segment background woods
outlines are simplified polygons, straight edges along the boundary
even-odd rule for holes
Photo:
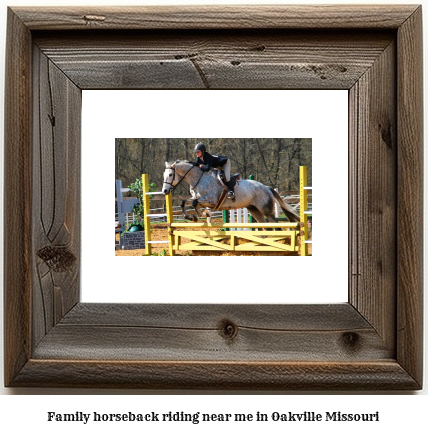
[[[161,190],[165,162],[180,159],[186,159],[190,161],[196,161],[195,155],[193,151],[196,144],[200,142],[204,143],[211,154],[227,156],[232,161],[232,173],[239,172],[242,178],[246,179],[252,174],[254,179],[272,187],[278,188],[281,195],[298,190],[299,180],[298,166],[303,165],[308,166],[308,185],[312,185],[312,140],[308,138],[242,138],[238,139],[210,138],[170,138],[166,139],[154,138],[116,138],[115,143],[115,169],[116,179],[121,179],[124,186],[128,186],[144,173],[148,173],[150,182],[156,184],[156,190]],[[182,183],[173,196],[188,195],[188,184]]]

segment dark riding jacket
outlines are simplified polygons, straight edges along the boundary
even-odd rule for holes
[[[204,171],[208,171],[212,168],[214,168],[223,167],[225,163],[229,160],[225,157],[221,156],[214,156],[208,153],[209,152],[204,152],[203,157],[203,159],[198,157],[196,163],[195,163],[197,166],[202,165],[201,169]]]

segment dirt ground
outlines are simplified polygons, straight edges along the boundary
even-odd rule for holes
[[[178,256],[253,256],[298,256],[297,252],[251,252],[205,251],[179,251],[175,253]],[[157,223],[152,225],[151,240],[167,240],[167,223]],[[122,250],[115,250],[115,256],[141,256],[146,254],[145,249],[126,250],[120,249]],[[164,249],[168,251],[168,244],[152,244],[152,253],[159,254]],[[308,254],[312,256],[312,244],[308,244]],[[212,222],[217,222],[221,223],[222,219],[213,219]],[[116,234],[116,240],[119,241],[119,234]],[[312,239],[310,234],[310,239]]]

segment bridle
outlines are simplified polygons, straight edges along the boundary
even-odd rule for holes
[[[163,183],[171,186],[171,192],[184,180],[187,175],[195,166],[193,164],[188,171],[182,176],[176,171],[174,167],[172,167],[166,168],[173,171],[173,178],[171,182],[165,182]],[[205,172],[203,170],[202,173],[197,182],[195,185],[196,186],[193,186],[190,184],[192,188],[196,188]],[[173,183],[175,178],[175,176],[176,174],[181,178],[174,187]]]

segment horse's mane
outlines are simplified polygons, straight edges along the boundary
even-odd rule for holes
[[[187,160],[174,160],[176,161],[167,162],[167,167],[171,167],[177,164],[184,163],[192,164],[193,165],[194,163]]]

